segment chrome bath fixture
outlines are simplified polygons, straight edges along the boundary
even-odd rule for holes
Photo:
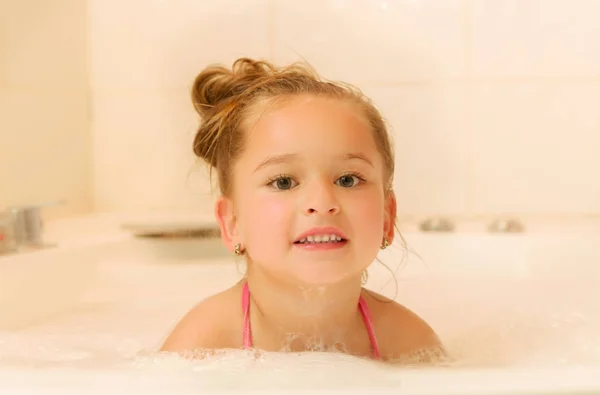
[[[524,225],[518,219],[514,219],[498,219],[493,221],[488,227],[488,231],[494,233],[522,233],[525,229]]]
[[[14,252],[18,251],[22,247],[40,248],[45,247],[43,239],[43,223],[40,210],[44,207],[56,205],[60,203],[43,204],[11,207],[0,213],[0,254]]]
[[[443,218],[429,218],[420,223],[420,230],[427,232],[450,232],[454,231],[455,226],[449,219]]]

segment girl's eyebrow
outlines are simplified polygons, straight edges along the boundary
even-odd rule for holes
[[[367,163],[371,166],[374,167],[374,166],[371,160],[365,155],[361,153],[357,152],[353,153],[348,153],[344,155],[343,154],[344,159],[351,160],[356,159],[361,160]]]
[[[277,155],[269,157],[263,161],[258,165],[254,171],[255,172],[261,169],[272,165],[295,161],[299,155],[295,153],[290,153],[288,154]],[[347,153],[340,156],[346,160],[361,160],[374,167],[372,161],[365,155],[361,153],[357,152]]]
[[[271,165],[294,161],[293,160],[299,155],[291,153],[293,154],[286,154],[273,156],[269,157],[260,163],[259,166],[253,171],[255,172],[265,167],[271,166]]]

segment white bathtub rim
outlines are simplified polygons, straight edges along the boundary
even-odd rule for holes
[[[260,393],[265,394],[280,394],[283,389],[288,394],[314,394],[317,389],[319,393],[338,394],[378,393],[411,394],[500,394],[581,393],[600,390],[600,366],[578,367],[565,367],[556,368],[534,369],[507,368],[503,369],[409,369],[394,373],[394,377],[376,386],[330,388],[332,387],[294,389],[287,386],[263,386],[259,388],[245,387],[235,383],[236,375],[229,372],[230,379],[227,384],[215,380],[215,371],[195,372],[172,372],[116,370],[59,369],[30,370],[14,368],[0,368],[0,392],[37,394],[59,393],[63,394],[100,393],[129,394],[133,393],[158,394],[172,393],[187,394],[207,393],[222,394],[242,391],[246,394]],[[266,381],[274,373],[260,372]],[[221,378],[227,378],[226,371]]]

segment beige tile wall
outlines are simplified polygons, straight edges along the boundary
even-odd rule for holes
[[[48,209],[47,215],[56,216],[86,212],[91,208],[91,141],[89,131],[88,101],[89,97],[87,63],[87,14],[85,1],[77,0],[0,0],[0,212],[7,206],[64,200],[65,204],[56,208]]]
[[[263,57],[282,64],[304,57],[326,77],[355,83],[372,96],[389,122],[396,142],[397,160],[396,187],[402,215],[444,214],[466,216],[506,213],[529,215],[600,215],[600,113],[597,109],[600,95],[600,2],[595,0],[281,0],[88,0],[85,19],[69,13],[84,9],[83,1],[27,1],[16,8],[21,20],[37,20],[36,24],[2,24],[2,34],[9,28],[11,38],[3,49],[0,67],[2,104],[2,157],[11,157],[8,168],[19,168],[37,158],[27,174],[38,174],[28,193],[47,191],[45,197],[91,193],[97,210],[212,209],[205,173],[195,170],[191,144],[197,121],[187,94],[196,72],[209,63],[230,63],[239,56]],[[40,153],[26,143],[30,137],[8,137],[5,124],[33,133],[38,119],[57,124],[41,137],[56,145]],[[86,119],[84,90],[77,89],[88,81],[91,86],[91,178],[86,172],[81,148],[87,140],[78,133]],[[66,33],[83,30],[87,19],[90,77],[85,79],[82,35]],[[29,6],[33,4],[55,4],[54,14]],[[47,108],[31,112],[32,105],[50,99]],[[50,35],[32,34],[32,26],[54,32]],[[57,116],[65,106],[76,114]],[[5,148],[5,138],[20,149]],[[2,177],[11,177],[12,171],[0,170]],[[42,167],[51,173],[34,173]],[[44,187],[52,184],[53,195]],[[65,139],[47,137],[54,133]]]
[[[198,164],[192,153],[192,145],[197,119],[192,107],[189,92],[192,81],[201,68],[210,63],[231,62],[241,56],[269,57],[270,9],[268,0],[231,0],[215,1],[165,0],[161,1],[139,0],[90,0],[91,78],[93,105],[93,163],[95,204],[98,210],[125,210],[129,211],[193,209],[212,213],[212,198],[207,180],[205,168]]]

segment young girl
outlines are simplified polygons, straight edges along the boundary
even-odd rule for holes
[[[198,349],[251,348],[269,351],[335,351],[386,361],[397,361],[425,350],[442,350],[438,337],[424,321],[405,307],[363,288],[365,272],[380,250],[389,246],[394,238],[396,202],[392,189],[394,158],[385,124],[376,108],[357,90],[349,86],[324,81],[300,64],[280,69],[266,62],[242,58],[235,62],[231,70],[221,67],[208,67],[197,76],[193,89],[193,104],[203,120],[194,141],[194,152],[217,170],[221,195],[216,204],[215,211],[225,245],[236,255],[245,257],[247,268],[245,279],[230,288],[201,302],[180,321],[161,348],[165,351],[183,352]]]

